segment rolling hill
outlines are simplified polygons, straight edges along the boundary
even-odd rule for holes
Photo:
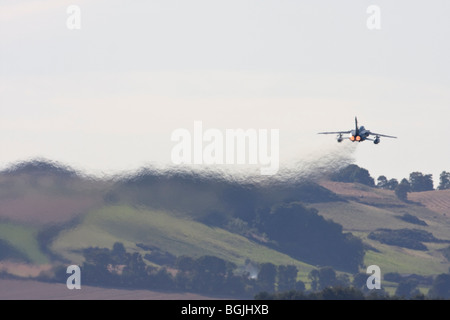
[[[298,279],[309,285],[308,273],[320,265],[320,260],[308,259],[287,249],[283,230],[292,230],[289,239],[291,247],[296,228],[287,228],[294,220],[279,221],[279,235],[269,228],[266,221],[273,221],[273,215],[280,206],[287,208],[294,203],[301,203],[300,211],[286,214],[286,218],[295,215],[299,225],[313,221],[320,224],[306,228],[320,228],[326,224],[337,233],[350,234],[364,245],[364,254],[360,272],[365,272],[365,267],[372,264],[380,266],[382,274],[393,273],[432,276],[448,272],[450,263],[443,251],[450,244],[450,190],[445,190],[410,193],[408,202],[399,201],[393,191],[379,189],[356,183],[346,183],[327,180],[317,181],[279,181],[272,183],[237,182],[221,176],[201,175],[194,172],[166,172],[144,169],[131,176],[108,179],[93,179],[58,164],[38,161],[18,165],[0,173],[0,248],[4,254],[0,256],[0,267],[4,275],[24,276],[18,265],[32,266],[45,272],[52,266],[84,263],[83,249],[90,247],[111,248],[115,242],[123,243],[127,250],[146,256],[145,263],[155,267],[164,266],[161,261],[151,259],[149,253],[156,251],[172,257],[189,256],[196,258],[205,255],[215,256],[243,267],[248,260],[258,263],[270,262],[276,265],[295,265],[299,270]],[[402,243],[414,240],[414,234],[424,234],[430,237],[420,241],[421,250],[405,247]],[[373,237],[381,230],[397,244]],[[322,217],[311,220],[301,220],[307,212],[312,217]],[[396,284],[387,282],[387,286],[392,293]],[[315,243],[297,245],[314,247]],[[322,236],[327,242],[327,235],[323,232]],[[331,244],[339,246],[336,239]]]
[[[349,201],[344,204],[316,204],[315,207],[320,211],[322,215],[340,224],[347,230],[364,239],[365,243],[376,249],[367,251],[365,261],[365,265],[378,264],[384,272],[412,273],[429,275],[448,272],[449,262],[439,251],[449,243],[427,243],[428,250],[424,252],[409,249],[397,246],[386,245],[368,238],[369,234],[376,230],[385,228],[394,229],[418,229],[428,231],[438,238],[445,240],[450,240],[450,219],[446,216],[432,210],[418,199],[428,199],[427,194],[432,194],[441,202],[445,202],[449,192],[435,191],[411,193],[409,198],[414,200],[406,203],[397,199],[392,191],[373,188],[360,184],[325,181],[319,183]],[[417,225],[400,219],[404,214],[410,214],[426,222],[426,226]]]
[[[74,228],[60,233],[51,246],[52,251],[59,254],[64,258],[77,264],[82,263],[81,249],[88,247],[104,247],[111,248],[115,242],[121,242],[129,250],[145,253],[147,246],[177,256],[186,255],[194,257],[199,257],[203,255],[214,255],[242,266],[247,258],[257,262],[271,261],[276,264],[293,264],[298,266],[305,274],[314,268],[293,258],[250,240],[242,236],[217,227],[212,227],[188,218],[179,217],[168,212],[128,207],[130,206],[107,206],[86,215],[82,222]]]

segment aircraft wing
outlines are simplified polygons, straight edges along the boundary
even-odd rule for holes
[[[333,132],[320,132],[317,134],[346,134],[351,133],[351,130],[347,131],[343,131]]]
[[[372,132],[369,133],[372,135],[374,135],[382,137],[395,138],[396,138],[398,137],[386,135]]]

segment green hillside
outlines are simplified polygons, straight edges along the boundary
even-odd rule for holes
[[[376,250],[367,250],[365,257],[365,265],[377,264],[384,273],[393,272],[404,274],[412,273],[426,275],[430,275],[449,272],[450,263],[439,250],[448,246],[448,243],[425,243],[427,250],[423,251],[414,250],[392,245],[388,245],[369,239],[368,235],[375,230],[384,228],[393,229],[417,229],[432,233],[435,237],[445,240],[450,240],[450,220],[445,216],[428,209],[419,203],[411,202],[402,202],[397,199],[392,191],[378,189],[351,183],[340,183],[333,187],[327,183],[323,183],[348,200],[347,202],[317,203],[312,206],[318,209],[321,215],[342,225],[345,230],[351,232],[360,238],[369,246]],[[409,214],[423,221],[427,225],[416,225],[398,218],[405,214]]]
[[[32,227],[19,224],[11,223],[4,223],[0,223],[0,240],[2,240],[10,246],[16,252],[21,254],[17,257],[20,260],[25,260],[25,262],[36,264],[44,264],[49,262],[48,258],[42,253],[39,247],[37,239],[37,228]]]
[[[31,166],[26,165],[0,174],[0,239],[1,261],[18,261],[24,264],[38,265],[67,263],[82,265],[84,261],[84,249],[92,247],[112,249],[115,242],[122,242],[128,252],[139,252],[147,265],[156,266],[165,264],[149,258],[154,251],[173,257],[188,256],[194,258],[214,256],[243,267],[248,260],[257,263],[269,262],[275,265],[295,265],[299,270],[298,277],[309,289],[311,282],[308,275],[313,269],[330,266],[340,273],[346,272],[351,280],[356,271],[364,273],[367,266],[374,264],[380,266],[382,274],[397,273],[403,276],[412,274],[428,277],[449,272],[450,223],[448,193],[444,192],[413,194],[410,201],[399,201],[394,192],[352,182],[323,181],[319,183],[288,181],[272,185],[242,183],[212,176],[197,176],[193,173],[185,174],[144,171],[133,178],[99,181],[79,176],[74,173],[39,164]],[[390,294],[395,291],[397,283],[385,281]],[[350,260],[356,268],[343,268]],[[175,263],[164,265],[175,271]],[[426,291],[430,286],[421,284],[421,290]],[[404,246],[412,242],[415,246]]]
[[[155,210],[138,209],[127,206],[109,206],[92,212],[86,216],[80,225],[73,229],[62,232],[58,238],[54,240],[51,249],[55,252],[74,263],[82,263],[82,257],[79,250],[88,247],[102,247],[111,248],[115,242],[122,242],[128,250],[135,250],[144,254],[146,252],[135,244],[142,244],[149,247],[156,247],[176,256],[186,255],[196,257],[207,255],[214,255],[242,266],[247,258],[256,262],[270,262],[276,264],[295,264],[303,274],[307,274],[314,267],[293,259],[288,256],[236,234],[231,233],[223,229],[209,226],[192,220],[183,218],[163,211]]]

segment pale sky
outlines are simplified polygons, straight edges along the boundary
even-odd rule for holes
[[[133,170],[148,164],[171,164],[171,133],[180,127],[193,131],[194,121],[202,121],[205,128],[225,129],[280,129],[280,166],[316,156],[318,161],[329,152],[355,150],[352,155],[355,163],[367,169],[375,179],[380,175],[400,179],[415,171],[433,174],[436,182],[442,170],[450,171],[450,147],[447,139],[450,128],[450,1],[384,1],[202,0],[121,1],[117,0],[72,0],[0,1],[0,168],[19,161],[40,157],[62,162],[90,173],[110,173]],[[355,115],[370,130],[400,137],[396,139],[382,139],[378,146],[368,141],[353,147],[338,145],[334,136],[316,135],[321,131],[349,130],[353,128]],[[370,15],[366,11],[371,4],[380,7],[380,30],[368,30],[366,23]],[[80,30],[69,30],[66,25],[69,5],[80,7]]]

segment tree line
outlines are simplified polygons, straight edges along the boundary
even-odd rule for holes
[[[245,261],[245,267],[238,268],[236,264],[214,256],[207,255],[196,258],[180,255],[172,266],[157,266],[145,262],[141,254],[137,252],[127,252],[122,243],[116,242],[112,249],[92,247],[83,250],[85,261],[80,267],[82,283],[86,285],[120,288],[190,292],[215,296],[231,296],[235,298],[276,299],[298,299],[302,300],[319,299],[404,299],[450,298],[450,274],[441,274],[434,279],[411,275],[405,278],[398,274],[385,274],[385,280],[398,283],[397,290],[392,298],[384,289],[369,290],[366,284],[369,274],[358,272],[351,277],[346,273],[338,273],[331,267],[327,266],[311,270],[307,276],[310,284],[308,289],[303,281],[299,280],[299,269],[293,265],[277,265],[267,262],[258,264],[249,260]],[[62,266],[56,268],[54,280],[64,283],[67,279],[66,268]],[[427,297],[421,293],[418,289],[418,284],[432,284]]]
[[[185,256],[177,257],[173,265],[157,266],[145,261],[142,255],[137,252],[127,252],[122,243],[116,242],[112,249],[106,248],[91,247],[83,250],[85,262],[80,266],[82,283],[86,285],[120,288],[158,290],[166,290],[180,292],[192,292],[216,296],[228,296],[250,298],[260,291],[291,290],[305,290],[305,284],[297,279],[299,270],[293,265],[275,265],[271,263],[265,263],[257,264],[247,259],[245,268],[238,268],[236,264],[214,256],[207,255],[196,258]],[[65,266],[58,266],[55,271],[54,281],[63,282],[67,279]],[[249,269],[257,269],[256,274]],[[42,280],[52,280],[47,278]]]
[[[255,299],[260,300],[403,300],[407,299],[414,300],[445,299],[450,299],[450,274],[440,274],[433,278],[416,275],[411,275],[408,277],[403,277],[398,274],[386,274],[383,280],[397,282],[397,287],[393,296],[382,289],[368,289],[366,283],[368,275],[363,273],[354,274],[352,282],[346,274],[338,275],[331,267],[324,267],[312,270],[308,277],[311,281],[311,290],[293,290],[270,292],[264,291],[255,295]],[[430,289],[426,295],[421,292],[418,286],[424,282],[428,285],[431,283]]]
[[[418,192],[435,190],[434,187],[433,178],[432,174],[424,174],[418,171],[410,173],[409,178],[404,178],[399,181],[394,178],[389,179],[384,175],[380,175],[375,184],[375,180],[370,175],[369,171],[354,164],[352,164],[331,175],[330,180],[344,182],[354,182],[383,189],[393,190],[398,198],[404,201],[407,201],[407,194],[410,192]],[[439,184],[436,190],[443,190],[450,189],[450,172],[442,171],[439,180]]]

